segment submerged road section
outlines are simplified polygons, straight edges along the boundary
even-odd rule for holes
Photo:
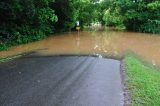
[[[26,57],[15,60],[5,63],[0,63],[0,105],[3,106],[123,106],[123,93],[120,74],[120,62],[116,60],[95,57],[79,56],[54,56],[52,57]]]

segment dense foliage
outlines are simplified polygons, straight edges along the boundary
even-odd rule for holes
[[[1,23],[0,30],[0,50],[3,50],[9,46],[19,44],[27,43],[32,41],[39,40],[55,32],[59,32],[68,31],[74,30],[76,25],[75,24],[79,19],[82,30],[84,26],[88,26],[94,23],[101,22],[102,25],[111,26],[122,29],[126,28],[128,30],[145,32],[156,33],[160,33],[160,0],[0,0],[0,25]]]
[[[55,13],[58,17],[58,21],[55,25],[55,29],[59,31],[69,31],[75,29],[75,23],[77,20],[80,21],[80,24],[83,29],[84,24],[85,25],[89,25],[93,22],[99,21],[98,20],[100,13],[98,4],[96,2],[100,0],[56,0],[55,3],[54,2],[52,6],[51,4],[52,9],[55,10]]]
[[[53,1],[51,0],[1,0],[0,5],[0,25],[1,23],[0,30],[0,49],[5,49],[5,44],[10,45],[25,43],[32,42],[30,41],[38,40],[45,37],[45,35],[50,33],[52,32],[52,28],[57,19],[56,15],[54,13],[54,9],[53,11],[50,7],[49,9],[49,4]]]
[[[0,50],[4,50],[8,46],[12,45],[19,44],[27,43],[32,41],[39,40],[50,34],[54,32],[70,31],[70,30],[74,29],[75,25],[75,23],[78,19],[80,21],[82,26],[85,24],[89,24],[93,21],[95,21],[99,13],[100,12],[95,9],[95,3],[98,0],[48,0],[1,0],[0,3],[0,25],[1,23],[0,30]]]
[[[105,0],[101,3],[104,5],[102,5],[104,9],[103,14],[104,12],[103,20],[104,20],[106,25],[109,26],[124,27],[128,30],[144,32],[156,33],[160,33],[160,1],[158,0]]]
[[[60,32],[72,30],[70,29],[73,28],[75,26],[76,18],[77,15],[75,14],[77,14],[75,8],[74,10],[74,5],[71,4],[75,3],[70,1],[72,0],[56,0],[55,3],[51,4],[50,6],[54,11],[55,9],[55,12],[58,17],[58,21],[55,25],[55,26],[56,31],[60,31]]]

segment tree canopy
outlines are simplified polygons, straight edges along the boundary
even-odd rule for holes
[[[119,29],[125,29],[133,31],[147,32],[152,33],[160,33],[160,0],[0,0],[0,25],[1,23],[0,30],[0,50],[6,49],[6,45],[8,46],[18,44],[27,43],[32,41],[39,40],[53,33],[58,32],[70,31],[75,29],[75,23],[78,19],[82,28],[85,26],[91,25],[93,23],[99,22],[103,25],[115,27]]]
[[[127,30],[144,32],[155,33],[160,33],[160,1],[158,0],[104,0],[102,3],[102,4],[104,11],[103,17],[103,21],[105,21],[105,24],[110,26],[125,27]]]

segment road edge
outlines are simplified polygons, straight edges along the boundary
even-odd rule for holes
[[[123,86],[122,91],[123,89],[124,102],[123,106],[130,106],[131,104],[131,98],[128,87],[128,81],[127,74],[126,70],[127,72],[126,66],[123,58],[120,62],[120,72],[121,76],[122,88]]]

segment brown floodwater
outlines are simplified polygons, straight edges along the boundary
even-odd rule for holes
[[[150,62],[155,65],[160,65],[160,36],[159,36],[152,34],[139,33],[129,32],[106,31],[83,31],[85,32],[80,32],[79,34],[76,32],[71,32],[60,34],[56,34],[58,35],[51,36],[44,40],[31,43],[10,48],[8,51],[4,51],[0,52],[0,57],[5,57],[36,50],[38,54],[43,56],[52,55],[96,55],[101,58],[101,57],[106,56],[113,57],[117,57],[119,58],[125,55],[128,51],[132,52],[136,54],[145,60],[149,61]]]

